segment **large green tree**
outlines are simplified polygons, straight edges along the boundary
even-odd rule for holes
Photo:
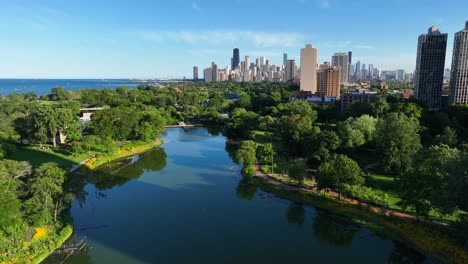
[[[243,166],[243,171],[245,175],[252,176],[250,175],[251,173],[252,167],[257,161],[256,152],[258,144],[250,140],[246,140],[241,143],[239,149],[238,149],[236,154],[236,158]]]
[[[60,207],[62,191],[62,186],[65,180],[66,171],[60,168],[58,164],[49,162],[43,164],[34,171],[34,176],[29,181],[29,198],[25,203],[25,211],[31,223],[40,224],[50,223],[57,220],[58,212]]]
[[[341,193],[344,189],[346,184],[351,185],[359,185],[363,184],[364,180],[362,171],[356,161],[349,158],[345,155],[339,154],[334,154],[332,158],[321,165],[317,170],[315,178],[320,189],[327,188],[332,188],[337,190]]]
[[[338,123],[338,133],[342,141],[343,148],[355,148],[367,144],[375,139],[376,126],[378,119],[368,115],[363,115],[357,118],[349,117],[346,121]]]
[[[390,173],[398,174],[402,173],[412,166],[413,157],[421,148],[420,137],[418,133],[420,128],[418,120],[400,113],[391,113],[378,121],[376,128],[376,141],[377,147],[381,154],[382,158],[382,163],[386,171]]]

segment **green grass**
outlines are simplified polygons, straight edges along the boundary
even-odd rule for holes
[[[15,154],[15,159],[21,161],[28,161],[35,168],[46,162],[55,162],[68,169],[86,159],[88,156],[87,154],[83,154],[75,156],[72,155],[70,148],[60,146],[55,149],[49,146],[46,146],[50,149],[42,149],[37,146],[30,145],[28,146],[19,146]]]
[[[398,186],[395,177],[381,174],[382,173],[374,173],[369,176],[372,178],[372,188],[385,192],[388,196],[388,203],[391,209],[410,214],[415,216],[415,210],[406,208],[408,209],[403,210],[403,208],[398,204],[401,199],[398,193]],[[453,221],[457,221],[458,219],[457,213],[464,213],[461,211],[457,212],[451,215],[442,215],[435,210],[431,210],[427,218],[431,220]]]

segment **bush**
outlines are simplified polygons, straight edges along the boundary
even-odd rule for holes
[[[385,193],[381,191],[377,191],[371,188],[365,186],[357,185],[352,185],[346,184],[344,185],[344,189],[343,191],[345,195],[359,200],[363,202],[369,203],[375,205],[382,206],[386,206],[388,203],[388,195]]]

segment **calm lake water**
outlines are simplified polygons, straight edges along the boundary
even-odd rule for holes
[[[234,162],[226,150],[226,138],[220,135],[211,135],[206,128],[196,128],[185,132],[181,129],[168,129],[165,138],[167,143],[111,175],[95,172],[89,175],[81,197],[74,202],[71,210],[74,220],[76,241],[86,237],[86,250],[69,257],[65,262],[69,264],[100,263],[295,263],[411,263],[433,262],[419,252],[403,244],[380,237],[367,228],[361,226],[344,217],[319,209],[278,198],[242,181],[239,165]],[[66,256],[55,254],[45,263],[60,263]]]
[[[52,88],[57,87],[61,87],[67,90],[78,90],[88,88],[102,89],[107,88],[111,88],[124,87],[133,88],[143,83],[125,79],[0,79],[0,95],[6,95],[12,93],[21,93],[34,92],[39,95],[49,94]]]

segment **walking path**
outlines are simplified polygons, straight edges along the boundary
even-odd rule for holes
[[[91,158],[91,157],[84,160],[78,164],[74,165],[70,170],[69,172],[73,172],[80,168],[83,165],[91,159]]]
[[[272,178],[266,174],[261,171],[259,165],[254,165],[254,169],[256,176],[261,178],[268,183],[282,188],[283,189],[291,191],[298,191],[320,195],[317,190],[307,188],[292,186],[284,183]],[[360,205],[365,207],[369,207],[376,211],[380,211],[384,208],[365,203],[358,200],[348,198],[341,196],[336,192],[331,190],[327,190],[328,194],[334,197],[345,201],[351,204],[356,205],[360,204]],[[417,221],[418,220],[415,216],[388,209],[384,211],[398,217]],[[435,222],[430,222],[433,223]]]

